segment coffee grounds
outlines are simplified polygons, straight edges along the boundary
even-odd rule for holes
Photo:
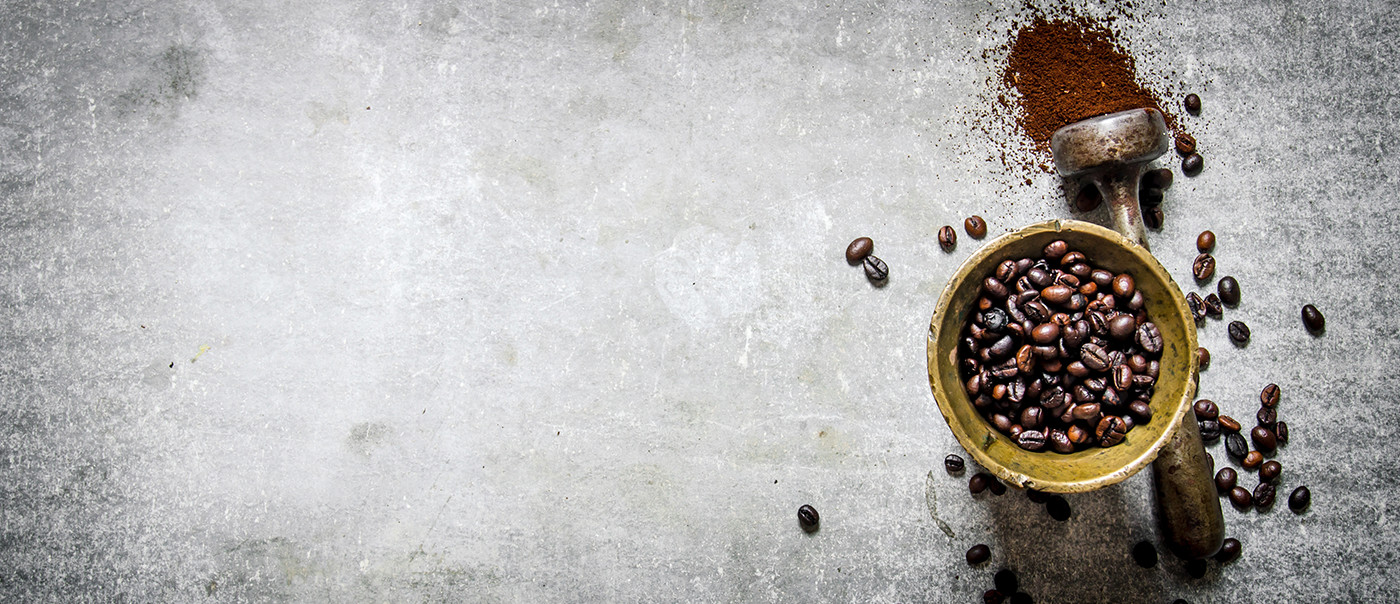
[[[1020,109],[1017,120],[1025,135],[1033,141],[1036,149],[1048,153],[1051,135],[1059,128],[1084,119],[1128,109],[1149,107],[1162,111],[1169,129],[1178,130],[1176,118],[1170,111],[1164,110],[1158,96],[1141,85],[1136,78],[1134,59],[1122,50],[1113,33],[1096,22],[1082,17],[1051,20],[1037,16],[1030,24],[1021,28],[1010,42],[1006,64],[1001,74],[1001,82],[1008,90],[1014,89],[1018,94],[1009,99],[1004,94],[997,99],[1003,103],[1014,102]]]

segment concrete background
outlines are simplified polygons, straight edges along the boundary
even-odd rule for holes
[[[1176,101],[1188,90],[1203,95],[1203,116],[1183,119],[1206,155],[1206,172],[1168,191],[1166,228],[1149,234],[1154,250],[1189,292],[1195,234],[1214,229],[1221,272],[1240,279],[1246,302],[1226,316],[1252,325],[1254,342],[1237,350],[1214,319],[1200,333],[1215,358],[1200,392],[1248,420],[1264,383],[1279,382],[1294,441],[1280,451],[1285,487],[1312,486],[1311,512],[1240,513],[1225,505],[1229,534],[1244,541],[1244,558],[1192,580],[1174,558],[1149,571],[1130,563],[1131,545],[1154,536],[1148,475],[1071,499],[1075,516],[1059,524],[1019,494],[971,496],[940,462],[958,447],[936,410],[926,379],[924,342],[936,295],[977,241],[942,253],[933,234],[977,212],[997,235],[1036,220],[1070,216],[1056,175],[1003,164],[997,154],[1026,146],[986,105],[1015,8],[997,3],[916,1],[795,6],[787,2],[130,2],[0,2],[0,599],[7,601],[980,601],[997,567],[1013,567],[1037,602],[1396,600],[1397,396],[1400,206],[1397,202],[1400,11],[1393,2],[1183,2],[1129,6],[1116,24],[1143,81]],[[892,269],[888,286],[876,289],[841,257],[847,241],[864,234]],[[1297,314],[1310,301],[1328,316],[1326,335],[1308,336]],[[821,510],[822,530],[804,535],[794,513],[805,502]],[[985,568],[968,568],[963,552],[982,541],[995,553]],[[934,525],[929,500],[955,536]]]

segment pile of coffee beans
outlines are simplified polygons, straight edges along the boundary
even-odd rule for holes
[[[1058,239],[1045,246],[1040,257],[1005,260],[983,282],[976,309],[970,313],[959,346],[959,366],[968,398],[993,426],[1026,450],[1066,453],[1093,446],[1106,447],[1119,444],[1133,427],[1152,420],[1151,400],[1159,371],[1163,339],[1158,327],[1147,317],[1144,297],[1132,276],[1095,267],[1087,256]]]

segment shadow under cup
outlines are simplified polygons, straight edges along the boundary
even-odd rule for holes
[[[1151,253],[1108,228],[1080,221],[1052,221],[1035,224],[990,241],[965,261],[943,292],[931,322],[927,350],[930,383],[938,408],[960,443],[977,462],[1000,479],[1018,487],[1058,493],[1083,492],[1114,484],[1127,478],[1155,459],[1160,448],[1169,440],[1190,408],[1196,389],[1196,330],[1182,293]],[[968,399],[958,368],[958,343],[970,311],[975,309],[982,281],[1005,259],[1039,258],[1045,245],[1057,239],[1064,239],[1072,250],[1083,252],[1093,265],[1116,273],[1130,273],[1146,300],[1149,319],[1159,327],[1164,342],[1156,388],[1150,402],[1153,417],[1147,424],[1135,425],[1120,444],[1107,448],[1092,446],[1070,454],[1025,451],[989,424]]]

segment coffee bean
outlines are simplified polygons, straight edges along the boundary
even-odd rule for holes
[[[982,217],[975,215],[965,218],[964,227],[967,234],[975,239],[981,239],[986,235],[987,229],[986,223]]]
[[[1218,440],[1221,435],[1221,428],[1218,422],[1214,420],[1205,420],[1199,422],[1199,429],[1203,441],[1207,443],[1212,443]]]
[[[1016,440],[1017,444],[1023,449],[1030,451],[1039,451],[1045,447],[1047,440],[1045,433],[1040,431],[1027,429],[1020,434]],[[1038,409],[1038,407],[1032,407],[1028,409]]]
[[[995,496],[1001,496],[1006,492],[1007,488],[1005,484],[995,478],[991,478],[988,484],[988,490]]]
[[[1052,344],[1058,340],[1060,336],[1060,327],[1053,323],[1044,323],[1036,326],[1032,331],[1031,336],[1032,340],[1038,344],[1043,345],[1047,345]]]
[[[1276,437],[1270,429],[1264,426],[1256,426],[1251,431],[1250,437],[1255,447],[1260,451],[1264,453],[1272,453],[1276,448],[1277,444]]]
[[[994,576],[994,585],[996,590],[1004,594],[1011,594],[1017,592],[1019,587],[1019,582],[1015,573],[1009,569],[1000,569]]]
[[[1080,353],[1080,361],[1089,369],[1095,371],[1104,371],[1109,365],[1109,357],[1107,352],[1100,346],[1091,342],[1081,346]]]
[[[965,467],[965,461],[961,456],[954,454],[949,454],[944,461],[946,471],[951,474],[955,475],[963,472]]]
[[[809,533],[816,531],[819,527],[820,518],[816,509],[810,505],[804,505],[799,508],[798,513],[799,524],[804,531]]]
[[[871,281],[880,282],[888,279],[888,266],[883,260],[873,255],[867,255],[864,260],[864,268],[866,275]]]
[[[1261,390],[1260,397],[1261,405],[1265,407],[1276,407],[1280,400],[1280,387],[1276,384],[1270,383]]]
[[[1215,560],[1223,564],[1231,562],[1235,560],[1240,556],[1242,549],[1241,544],[1237,538],[1226,538],[1223,542],[1221,547],[1215,556]]]
[[[1125,314],[1120,314],[1108,321],[1108,330],[1109,334],[1114,340],[1123,341],[1131,340],[1135,333],[1137,326],[1136,321],[1131,315]]]
[[[1269,460],[1260,465],[1259,472],[1260,481],[1274,482],[1281,474],[1282,466],[1278,461],[1273,460]]]
[[[1051,429],[1048,435],[1048,440],[1050,448],[1058,453],[1066,454],[1074,452],[1074,445],[1065,431],[1057,429]]]
[[[1143,209],[1143,220],[1146,227],[1156,230],[1161,229],[1164,223],[1164,211],[1159,207],[1152,207]]]
[[[1237,432],[1231,432],[1225,435],[1225,442],[1227,454],[1232,458],[1239,460],[1243,459],[1248,453],[1248,446],[1244,438]]]
[[[1098,444],[1102,447],[1107,447],[1115,445],[1122,442],[1128,429],[1122,418],[1113,415],[1109,415],[1102,418],[1098,423],[1095,429],[1095,434]]]
[[[1308,331],[1315,334],[1323,331],[1325,327],[1325,319],[1321,312],[1312,304],[1303,305],[1301,314],[1304,325]]]
[[[1196,153],[1191,153],[1184,158],[1182,162],[1182,171],[1187,176],[1197,176],[1203,169],[1203,160],[1202,156]]]
[[[983,598],[984,604],[1001,604],[1004,602],[1003,595],[998,591],[994,589],[984,591]]]
[[[1191,135],[1184,133],[1180,133],[1175,138],[1175,147],[1178,153],[1184,157],[1189,156],[1195,152],[1196,148],[1196,141]]]
[[[1158,559],[1158,553],[1153,544],[1147,541],[1140,541],[1132,548],[1132,556],[1135,562],[1140,566],[1144,568],[1151,568],[1157,565]]]
[[[1278,421],[1275,425],[1274,430],[1277,441],[1280,445],[1287,444],[1289,436],[1288,426],[1286,422],[1282,421]]]
[[[1225,276],[1217,284],[1217,289],[1220,298],[1225,305],[1232,307],[1237,306],[1241,299],[1239,285],[1236,279],[1231,276]]]
[[[1152,417],[1152,410],[1149,404],[1142,400],[1136,400],[1129,404],[1128,408],[1131,415],[1138,423],[1143,424],[1149,423]]]
[[[1111,282],[1113,294],[1124,298],[1131,297],[1136,290],[1135,281],[1131,275],[1124,273],[1114,276]]]
[[[973,566],[981,564],[989,560],[991,553],[989,546],[982,544],[976,544],[966,551],[966,560],[968,564]]]
[[[1184,107],[1191,115],[1198,115],[1201,110],[1201,101],[1198,95],[1191,93],[1186,96],[1184,100]]]
[[[858,264],[873,251],[873,242],[871,238],[867,237],[861,237],[852,241],[848,246],[845,253],[846,258],[849,264]]]
[[[1161,353],[1163,346],[1163,340],[1160,332],[1157,326],[1153,323],[1149,321],[1141,324],[1138,328],[1137,333],[1137,337],[1138,343],[1144,351],[1154,355]]]
[[[1241,464],[1245,469],[1252,470],[1257,468],[1262,464],[1263,460],[1262,452],[1257,451],[1251,451],[1245,456],[1241,462]]]
[[[1255,489],[1253,495],[1254,504],[1256,508],[1261,511],[1269,509],[1274,504],[1276,489],[1272,484],[1266,482],[1258,485]]]
[[[1058,494],[1049,498],[1046,504],[1047,511],[1054,520],[1062,522],[1068,520],[1071,515],[1071,508],[1066,499]]]
[[[1204,301],[1196,292],[1188,292],[1185,297],[1190,313],[1195,321],[1200,322],[1206,317],[1206,310]]]
[[[945,225],[939,231],[937,237],[939,244],[945,252],[951,251],[955,248],[957,238],[956,233],[952,227]]]
[[[973,494],[977,494],[986,490],[990,482],[995,480],[991,475],[983,472],[980,472],[973,475],[969,480],[969,491]]]
[[[1214,257],[1208,253],[1202,253],[1197,256],[1192,265],[1192,272],[1195,279],[1202,282],[1207,281],[1214,275],[1216,263]]]
[[[1240,321],[1232,321],[1228,326],[1228,333],[1230,338],[1235,344],[1240,345],[1247,344],[1250,338],[1250,329],[1246,324]]]
[[[1218,418],[1219,414],[1218,406],[1212,401],[1208,399],[1199,399],[1193,405],[1193,409],[1198,420],[1214,420]]]
[[[1201,559],[1186,561],[1185,568],[1188,574],[1193,578],[1199,579],[1205,576],[1208,569],[1206,561]]]
[[[1219,470],[1215,476],[1215,483],[1218,491],[1222,494],[1228,493],[1236,486],[1237,478],[1237,472],[1232,468],[1227,467]]]
[[[1215,470],[1215,462],[1214,458],[1209,452],[1205,453],[1205,457],[1207,461],[1208,473],[1214,474]]]
[[[1290,509],[1296,513],[1301,513],[1309,507],[1311,498],[1309,489],[1305,486],[1298,486],[1290,495],[1288,503]]]
[[[1256,414],[1257,425],[1271,429],[1276,426],[1277,420],[1277,413],[1274,408],[1266,407],[1261,407]]]
[[[1153,187],[1144,187],[1139,189],[1139,202],[1144,211],[1144,221],[1146,217],[1147,210],[1157,208],[1164,201],[1164,193],[1162,189]]]
[[[1143,179],[1144,183],[1153,188],[1162,189],[1170,188],[1173,183],[1173,172],[1168,168],[1161,168],[1146,172]]]
[[[1203,347],[1198,347],[1196,353],[1198,361],[1198,365],[1199,369],[1204,370],[1210,366],[1211,358],[1209,351]]]
[[[1253,504],[1252,495],[1250,491],[1241,486],[1237,486],[1232,488],[1229,494],[1229,498],[1231,502],[1236,508],[1243,509],[1247,509]]]
[[[1204,299],[1206,314],[1217,319],[1223,317],[1223,306],[1219,297],[1214,293],[1210,293]]]
[[[1240,423],[1230,416],[1224,415],[1220,415],[1218,420],[1222,429],[1231,432],[1239,432],[1242,427]]]
[[[1199,252],[1206,253],[1212,251],[1216,241],[1215,235],[1211,230],[1207,230],[1200,233],[1197,238],[1196,243]]]
[[[1068,243],[1063,240],[1055,240],[1046,245],[1042,251],[1043,256],[1050,261],[1057,261],[1069,252]]]

